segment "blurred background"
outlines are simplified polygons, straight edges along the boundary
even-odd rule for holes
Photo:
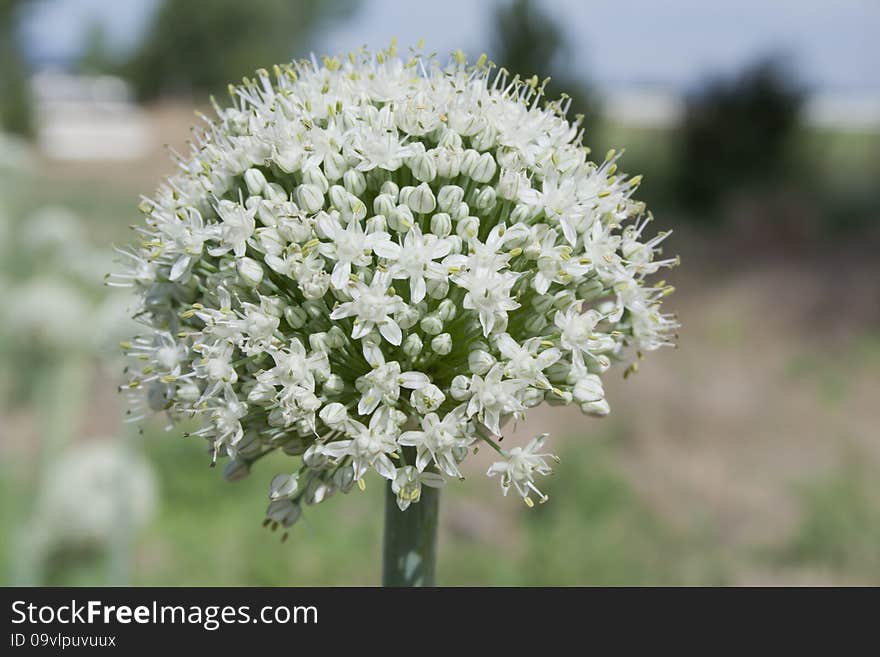
[[[577,411],[539,408],[509,441],[515,443],[546,429],[563,461],[547,486],[553,500],[535,511],[499,494],[479,458],[469,460],[468,480],[443,492],[439,581],[447,585],[620,584],[880,584],[880,72],[880,4],[872,0],[721,1],[500,0],[402,4],[393,0],[0,0],[0,401],[0,584],[331,585],[378,584],[383,492],[380,480],[307,514],[285,545],[261,527],[269,478],[285,466],[269,461],[242,482],[228,483],[209,464],[205,443],[165,433],[159,421],[140,432],[123,422],[117,342],[130,331],[127,300],[102,284],[112,265],[111,243],[126,243],[138,200],[173,169],[167,149],[185,151],[194,109],[209,108],[208,97],[257,68],[308,54],[383,47],[395,36],[403,47],[420,39],[442,55],[458,47],[526,75],[552,75],[551,93],[567,91],[586,118],[587,142],[598,153],[625,146],[624,171],[646,174],[640,192],[662,224],[676,229],[669,246],[684,262],[670,277],[679,291],[668,302],[683,322],[679,349],[651,354],[635,378],[611,372],[607,386],[613,414],[602,420],[582,418]]]

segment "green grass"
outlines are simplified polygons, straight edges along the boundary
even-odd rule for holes
[[[866,576],[875,583],[880,582],[880,482],[879,473],[865,464],[864,460],[853,457],[823,478],[804,485],[800,491],[802,506],[802,518],[796,531],[779,555],[780,560],[791,563],[823,567],[856,577],[863,581]]]
[[[219,470],[211,469],[204,443],[151,429],[144,437],[144,448],[159,477],[161,501],[157,517],[135,540],[133,584],[144,585],[372,585],[379,584],[383,485],[378,478],[370,479],[366,491],[332,498],[317,508],[309,508],[284,543],[261,523],[270,476],[291,466],[289,457],[267,458],[247,479],[233,483],[224,481]],[[720,583],[726,580],[722,568],[700,537],[680,535],[649,509],[611,465],[611,443],[583,439],[569,441],[557,472],[547,480],[551,501],[531,511],[513,497],[502,498],[496,484],[477,477],[462,484],[454,483],[443,492],[442,503],[462,509],[469,501],[484,505],[488,512],[510,515],[506,536],[464,536],[444,526],[437,580],[446,585],[615,585]],[[97,552],[80,551],[56,556],[49,569],[51,584],[72,585],[108,582],[105,557]],[[21,497],[27,483],[0,469],[3,521],[15,525],[21,518],[7,501]],[[4,572],[8,574],[12,555],[0,553]]]

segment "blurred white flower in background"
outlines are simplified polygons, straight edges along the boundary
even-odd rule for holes
[[[28,539],[29,546],[44,555],[61,548],[108,547],[119,524],[125,525],[129,531],[136,531],[146,526],[155,514],[158,494],[156,478],[149,463],[115,439],[95,438],[68,446],[50,466],[45,473],[44,482],[38,493],[34,511],[29,524]]]

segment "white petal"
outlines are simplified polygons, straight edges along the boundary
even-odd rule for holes
[[[411,371],[402,373],[399,378],[400,385],[405,388],[416,389],[422,388],[430,383],[429,377],[423,373],[419,372]]]
[[[394,243],[389,240],[383,240],[381,241],[377,240],[372,246],[374,253],[381,257],[391,259],[397,259],[399,256],[401,247],[397,244]]]
[[[402,333],[400,328],[394,320],[388,319],[381,323],[378,328],[381,335],[390,343],[397,346],[401,345],[402,337]]]
[[[175,281],[181,277],[186,271],[192,259],[190,256],[181,256],[174,264],[171,269],[169,276],[169,281]]]
[[[445,486],[446,480],[439,474],[431,472],[425,472],[421,474],[421,483],[430,487],[437,488]]]
[[[423,276],[419,275],[411,278],[410,281],[412,293],[411,299],[413,303],[419,303],[425,298],[426,292],[426,283]]]
[[[351,266],[350,262],[337,262],[331,275],[331,283],[335,289],[343,289],[347,286],[351,272]]]

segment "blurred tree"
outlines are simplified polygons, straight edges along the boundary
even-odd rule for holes
[[[502,65],[512,72],[527,77],[537,73],[541,77],[548,75],[550,70],[554,69],[565,47],[563,34],[558,24],[531,0],[513,0],[498,6],[495,11],[495,27],[492,43],[493,54],[497,56]]]
[[[33,128],[27,66],[20,49],[20,41],[17,32],[22,10],[29,0],[0,0],[0,129],[25,136],[31,136]]]
[[[687,100],[679,134],[675,184],[678,200],[687,208],[708,212],[715,209],[731,193],[780,183],[787,172],[790,141],[797,128],[804,97],[803,91],[791,83],[779,59],[771,57],[759,61],[732,79],[716,79]],[[710,213],[703,216],[718,216]]]
[[[576,71],[567,63],[572,61],[562,26],[533,0],[511,0],[496,6],[494,13],[494,26],[491,39],[491,58],[512,73],[527,79],[535,75],[540,79],[551,77],[546,89],[547,99],[556,99],[564,92],[573,98],[569,118],[581,113],[592,120],[598,112],[597,100],[582,76],[582,71]]]
[[[86,30],[84,47],[75,68],[82,73],[91,74],[112,74],[118,72],[119,65],[110,45],[105,27],[100,21],[92,21]]]
[[[125,68],[141,99],[149,99],[165,94],[183,94],[217,92],[260,67],[267,67],[302,55],[314,31],[327,21],[348,14],[356,0],[217,0],[207,3],[184,0],[165,0],[159,9],[143,43]]]

